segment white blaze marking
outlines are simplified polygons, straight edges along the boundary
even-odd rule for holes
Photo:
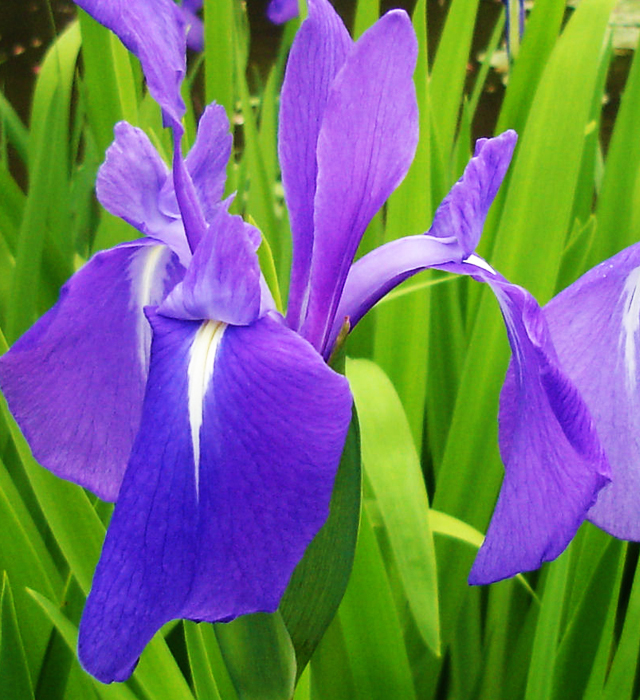
[[[640,267],[633,270],[627,277],[624,287],[623,292],[622,333],[621,339],[624,343],[624,356],[627,373],[627,390],[635,394],[637,381],[637,364],[636,366],[638,333],[640,329]]]
[[[151,246],[145,246],[134,255],[129,268],[130,277],[132,284],[132,294],[131,305],[137,317],[136,329],[137,333],[139,358],[144,372],[148,373],[151,338],[151,327],[144,313],[144,307],[159,303],[162,299],[167,269],[166,265],[170,250],[162,244]]]
[[[470,264],[481,268],[490,273],[494,275],[496,274],[495,270],[483,259],[474,253],[467,257],[463,262],[465,264]]]
[[[204,399],[212,377],[216,354],[227,324],[211,321],[206,321],[201,325],[196,334],[191,349],[188,370],[188,406],[194,461],[196,494],[199,494],[200,433],[203,417]]]

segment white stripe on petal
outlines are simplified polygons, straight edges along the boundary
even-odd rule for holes
[[[132,284],[132,294],[130,307],[136,313],[137,319],[138,354],[144,373],[148,374],[151,339],[151,327],[144,313],[144,307],[161,303],[164,293],[164,287],[171,250],[165,245],[159,244],[152,246],[143,246],[133,257],[129,269],[129,274]]]
[[[624,359],[626,371],[627,389],[630,395],[635,395],[638,381],[637,370],[638,335],[640,331],[640,267],[637,267],[627,276],[623,291],[622,302],[623,300],[621,343],[624,347]]]
[[[188,371],[188,406],[194,459],[196,495],[199,493],[200,434],[203,417],[204,399],[212,377],[216,354],[227,324],[211,321],[206,321],[201,325],[196,334],[191,349]]]

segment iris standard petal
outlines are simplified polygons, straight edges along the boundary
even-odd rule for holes
[[[110,213],[121,218],[146,235],[166,244],[177,254],[181,262],[186,266],[191,256],[183,225],[179,214],[169,170],[144,132],[124,121],[115,125],[115,139],[107,151],[105,161],[99,169],[96,186],[97,196],[100,202]]]
[[[257,255],[247,234],[244,221],[238,216],[231,216],[224,207],[219,207],[217,214],[210,224],[206,234],[198,246],[183,280],[173,290],[159,308],[161,314],[175,318],[187,320],[209,319],[237,325],[246,325],[256,320],[260,312],[261,297],[260,270]]]
[[[434,236],[447,238],[453,236],[457,238],[466,256],[474,252],[480,239],[486,217],[510,164],[517,140],[516,131],[508,130],[494,138],[480,139],[476,142],[475,151],[462,176],[449,192],[436,211],[429,233]]]
[[[164,622],[176,618],[225,622],[247,612],[274,611],[297,563],[328,515],[329,500],[351,414],[351,397],[346,379],[330,370],[310,345],[280,323],[265,317],[247,328],[179,321],[152,314],[153,340],[151,366],[141,425],[80,626],[79,654],[84,667],[103,682],[126,679],[143,648]]]
[[[470,584],[488,584],[538,567],[544,562],[556,558],[568,545],[602,489],[610,481],[610,471],[589,410],[576,388],[558,362],[543,313],[534,298],[524,289],[508,282],[492,271],[486,263],[473,255],[469,262],[442,267],[450,271],[467,274],[490,285],[498,300],[505,322],[512,352],[512,361],[500,400],[499,429],[500,452],[505,466],[505,477],[486,537],[469,575]]]
[[[105,500],[115,500],[139,423],[147,371],[151,331],[143,312],[144,305],[158,303],[178,280],[184,271],[168,248],[144,239],[98,253],[67,282],[56,305],[35,324],[0,360],[0,384],[11,411],[26,437],[38,462],[56,474],[90,489]]]
[[[639,382],[640,356],[640,244],[635,244],[595,267],[549,302],[544,311],[560,360],[589,407],[611,466],[612,482],[599,493],[597,502],[589,512],[589,520],[618,538],[640,541],[640,387]]]
[[[309,15],[298,32],[292,46],[287,65],[281,96],[279,120],[279,158],[285,195],[291,223],[293,242],[293,254],[287,318],[290,327],[297,330],[305,310],[313,245],[314,229],[313,215],[317,173],[316,153],[318,136],[330,88],[353,43],[341,20],[327,0],[313,0],[309,4]]]
[[[297,16],[299,11],[298,4],[298,0],[270,0],[267,10],[267,15],[270,21],[276,24],[281,24]]]
[[[404,177],[413,159],[418,137],[418,114],[415,90],[412,78],[417,56],[417,41],[409,18],[404,11],[392,11],[385,15],[358,40],[335,80],[328,99],[318,140],[318,171],[314,218],[315,235],[310,280],[309,309],[301,332],[318,350],[326,344],[346,278],[360,240],[370,220]]]
[[[186,71],[186,30],[181,10],[172,0],[149,0],[133,2],[129,0],[74,0],[78,5],[98,21],[116,34],[127,48],[139,58],[150,93],[172,122],[179,123],[186,110],[180,92],[180,87]]]
[[[199,121],[196,140],[185,160],[186,167],[192,179],[205,219],[210,220],[213,216],[224,194],[227,164],[231,155],[232,143],[232,138],[226,113],[222,105],[212,104],[206,107]]]

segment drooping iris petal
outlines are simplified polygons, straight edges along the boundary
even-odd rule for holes
[[[299,11],[298,4],[298,0],[270,0],[267,10],[267,15],[270,21],[276,24],[281,24],[297,16]]]
[[[334,81],[327,103],[318,140],[318,171],[314,218],[315,233],[310,282],[309,308],[301,333],[320,351],[326,345],[342,290],[358,245],[368,223],[406,174],[414,155],[418,137],[418,115],[415,91],[412,78],[417,55],[417,42],[409,17],[402,11],[392,11],[385,15],[359,39]]]
[[[309,15],[298,32],[291,49],[282,90],[279,120],[279,157],[286,200],[291,223],[293,242],[293,255],[287,319],[289,326],[297,330],[305,309],[313,245],[314,227],[313,215],[317,173],[316,153],[318,137],[330,88],[353,43],[341,20],[327,0],[313,0],[309,4]]]
[[[98,172],[96,190],[99,201],[108,211],[124,220],[146,235],[168,245],[178,256],[183,265],[187,265],[191,256],[183,225],[179,215],[169,171],[145,133],[125,122],[120,122],[115,127],[115,140],[107,151],[105,160]]]
[[[444,266],[449,271],[466,274],[490,285],[498,300],[505,322],[512,352],[512,362],[500,400],[499,431],[500,450],[505,469],[505,477],[484,543],[480,549],[469,576],[470,584],[488,584],[538,567],[544,562],[556,558],[568,545],[602,489],[610,481],[610,470],[590,413],[579,392],[558,361],[542,310],[527,291],[497,275],[476,255],[469,262]]]
[[[446,196],[437,210],[429,233],[434,236],[443,237],[456,236],[466,256],[474,252],[480,239],[485,219],[501,184],[511,161],[517,138],[516,131],[508,130],[493,139],[477,139],[474,156],[465,169],[463,175]]]
[[[232,138],[226,113],[222,105],[212,104],[205,108],[198,124],[196,140],[185,160],[185,164],[193,182],[205,219],[210,220],[213,216],[223,197],[226,177],[226,167],[231,154]]]
[[[611,466],[612,482],[602,490],[589,513],[589,520],[618,538],[629,540],[640,540],[640,388],[639,380],[640,358],[640,244],[635,244],[594,268],[554,298],[544,309],[552,338],[562,364],[584,398],[594,418],[598,432]]]
[[[324,350],[325,357],[329,355],[346,317],[348,317],[351,328],[384,296],[400,283],[421,270],[448,262],[460,262],[473,251],[479,239],[488,212],[510,163],[517,137],[514,131],[507,131],[495,138],[478,140],[474,154],[461,177],[440,205],[427,235],[409,236],[386,244],[372,251],[356,262],[349,271],[329,338]]]
[[[180,278],[184,271],[168,248],[149,240],[125,244],[97,254],[67,282],[56,305],[35,324],[0,360],[0,385],[12,412],[27,439],[38,462],[56,474],[88,488],[105,500],[115,500],[139,424],[148,365],[151,330],[143,312],[144,306],[158,303]]]
[[[130,0],[74,0],[78,5],[98,21],[116,34],[127,48],[139,58],[150,93],[172,122],[179,123],[185,111],[185,106],[180,94],[180,86],[186,72],[186,30],[181,9],[171,0],[147,0],[134,2]]]
[[[346,380],[329,369],[309,344],[268,316],[245,328],[183,321],[151,315],[154,331],[150,374],[141,425],[80,626],[79,657],[87,670],[104,682],[126,679],[145,645],[164,622],[174,618],[214,621],[228,620],[245,613],[275,610],[296,564],[327,516],[330,496],[351,413],[351,397]]]
[[[219,208],[217,215],[210,224],[207,233],[198,246],[183,281],[176,286],[159,308],[159,312],[170,317],[193,320],[211,319],[236,325],[246,325],[256,320],[260,312],[261,295],[260,280],[261,275],[257,255],[246,233],[244,221],[239,217],[228,214],[224,208]]]

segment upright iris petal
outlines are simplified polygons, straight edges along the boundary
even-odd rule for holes
[[[417,55],[417,41],[410,21],[405,12],[394,11],[385,15],[358,40],[337,75],[329,94],[318,139],[318,175],[314,206],[314,239],[309,281],[308,308],[301,332],[321,352],[325,348],[343,288],[360,240],[370,220],[405,176],[413,159],[418,137],[418,111],[412,77]]]

